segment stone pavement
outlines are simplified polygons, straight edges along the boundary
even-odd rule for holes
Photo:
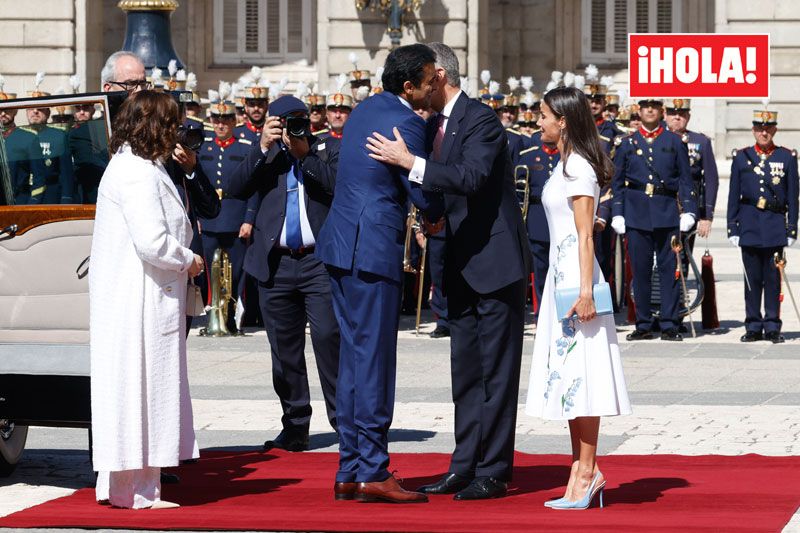
[[[718,212],[709,248],[715,259],[717,298],[722,329],[677,344],[656,340],[629,344],[623,336],[633,328],[624,324],[624,316],[617,317],[622,358],[634,412],[630,416],[603,419],[599,452],[603,454],[652,454],[657,461],[657,454],[729,454],[800,455],[800,325],[786,296],[783,313],[787,343],[780,345],[762,342],[745,345],[738,342],[744,316],[742,271],[738,251],[727,244],[723,212]],[[189,343],[189,371],[200,447],[254,449],[280,431],[280,408],[271,384],[271,370],[265,333],[255,332],[245,338],[207,339],[192,334]],[[422,336],[413,333],[413,317],[403,317],[398,345],[397,401],[390,448],[394,452],[451,452],[453,442],[449,374],[449,340],[433,340],[424,334],[434,327],[426,311]],[[0,516],[63,495],[93,482],[88,460],[86,430],[31,428],[24,461],[10,479],[0,480]],[[532,453],[569,453],[567,424],[530,418],[520,409],[517,425],[517,450]],[[336,439],[326,421],[310,342],[306,343],[314,409],[311,446],[315,450],[336,451]],[[525,402],[535,327],[528,325],[524,347],[520,402]],[[800,249],[789,250],[790,281],[800,290]],[[784,531],[800,531],[800,514],[796,514]],[[699,260],[706,244],[699,241],[696,251]],[[726,198],[725,181],[719,199]],[[699,312],[694,318],[699,329]]]

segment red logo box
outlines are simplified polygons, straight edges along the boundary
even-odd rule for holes
[[[650,98],[770,98],[770,74],[769,34],[629,34],[628,51],[630,83],[630,96],[635,99]]]

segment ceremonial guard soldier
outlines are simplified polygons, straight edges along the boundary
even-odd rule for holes
[[[623,141],[616,150],[614,161],[616,169],[612,184],[612,226],[618,234],[627,234],[628,250],[632,262],[634,298],[636,315],[636,330],[627,336],[628,340],[651,339],[653,326],[651,303],[651,280],[654,252],[657,257],[661,293],[659,318],[663,340],[679,341],[683,338],[678,329],[678,320],[680,292],[676,275],[676,260],[671,241],[680,238],[680,231],[689,231],[696,218],[696,203],[691,178],[687,146],[678,136],[666,130],[661,123],[662,102],[658,100],[643,100],[639,102],[643,126]]]
[[[782,323],[779,315],[781,281],[777,263],[783,256],[784,247],[793,245],[797,237],[798,207],[798,167],[796,151],[774,145],[773,138],[777,131],[778,115],[775,111],[760,110],[754,112],[752,129],[756,144],[733,152],[727,213],[728,237],[732,244],[741,248],[745,281],[745,332],[740,341],[749,342],[766,339],[778,344],[785,341],[780,332]],[[763,293],[764,314],[760,313]]]
[[[207,274],[210,280],[210,267],[215,250],[220,247],[228,253],[231,265],[232,285],[232,294],[241,298],[244,284],[239,282],[242,278],[244,256],[255,219],[258,199],[255,195],[246,200],[241,200],[232,196],[228,192],[230,175],[246,157],[253,143],[246,139],[236,138],[233,134],[235,123],[235,107],[233,103],[225,100],[225,91],[220,91],[220,101],[210,104],[211,120],[215,135],[206,137],[200,151],[199,162],[204,172],[216,190],[222,202],[218,216],[212,219],[200,218],[204,254],[207,267]],[[235,313],[232,308],[228,315],[227,329],[233,333],[239,332],[234,318]]]
[[[314,90],[302,98],[309,111],[310,126],[312,134],[317,135],[328,132],[326,110],[326,100],[325,96],[318,94]]]
[[[269,98],[269,88],[259,85],[251,85],[243,88],[243,100],[245,117],[243,123],[235,128],[234,135],[239,139],[246,139],[253,144],[258,144],[260,136],[266,117]]]
[[[533,284],[536,296],[536,300],[540,305],[549,266],[549,254],[550,244],[548,224],[541,198],[543,187],[561,158],[557,146],[542,142],[540,132],[536,132],[531,137],[531,146],[521,151],[513,161],[515,177],[518,180],[527,176],[529,187],[528,205],[526,219],[526,228],[532,254],[533,277]],[[535,316],[539,314],[537,308]]]
[[[0,129],[5,147],[6,157],[10,173],[12,191],[15,205],[36,204],[42,203],[45,191],[45,181],[46,169],[36,135],[15,125],[15,120],[17,109],[0,109]],[[3,93],[4,79],[0,75],[0,100],[10,100],[16,98],[16,93]]]
[[[609,121],[616,123],[620,108],[620,98],[619,94],[610,94],[610,93],[606,95],[605,118]]]
[[[353,100],[351,96],[340,91],[330,95],[326,98],[328,132],[317,134],[322,138],[332,137],[341,140],[344,126],[353,108]]]

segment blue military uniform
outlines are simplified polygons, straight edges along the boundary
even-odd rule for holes
[[[258,199],[254,194],[246,201],[228,195],[228,177],[246,157],[252,146],[249,141],[232,137],[224,141],[216,137],[206,137],[199,153],[199,164],[222,200],[221,208],[218,215],[212,219],[200,218],[203,247],[206,265],[210,268],[212,256],[217,248],[222,248],[228,252],[232,271],[232,289],[234,294],[241,298],[244,286],[240,281],[242,279],[244,258],[248,243],[239,237],[240,226],[245,223],[254,224],[257,210]],[[237,331],[234,320],[234,313],[229,312],[228,330]]]
[[[234,137],[240,140],[244,139],[253,144],[259,143],[260,141],[262,127],[258,127],[254,125],[248,119],[245,122],[234,129]]]
[[[732,163],[727,213],[728,237],[738,237],[738,244],[741,248],[746,279],[745,288],[746,319],[745,324],[747,335],[742,340],[759,340],[762,334],[774,342],[782,342],[780,331],[782,323],[779,317],[779,297],[781,281],[774,260],[774,254],[781,254],[789,239],[797,239],[798,205],[798,166],[796,153],[786,148],[774,146],[772,150],[762,150],[757,146],[751,146],[735,152]],[[764,301],[764,315],[760,314],[762,294]]]
[[[8,164],[15,205],[39,204],[43,202],[46,187],[45,183],[46,169],[39,145],[35,134],[20,127],[14,127],[10,132],[2,134],[6,158]]]
[[[546,216],[541,197],[544,185],[561,158],[557,148],[546,145],[541,139],[541,132],[536,132],[531,137],[531,146],[521,151],[513,161],[516,179],[521,179],[523,171],[527,170],[529,186],[529,204],[526,219],[526,228],[532,254],[532,261],[536,298],[540,306],[549,264],[549,249],[550,245],[549,230]]]
[[[612,183],[612,216],[624,217],[628,238],[628,251],[632,262],[634,299],[636,310],[636,332],[650,333],[653,325],[651,305],[651,279],[654,251],[657,256],[657,263],[660,275],[661,302],[659,319],[663,332],[673,334],[677,329],[680,292],[675,274],[676,260],[671,244],[672,237],[679,238],[679,220],[681,212],[696,214],[696,203],[691,178],[687,148],[679,136],[660,127],[649,133],[643,127],[622,141],[615,154],[614,161],[616,170]],[[676,341],[680,336],[674,335]]]
[[[93,119],[75,125],[68,134],[69,147],[72,158],[76,190],[75,202],[85,204],[95,204],[97,200],[97,192],[101,178],[109,161],[108,146],[105,119]]]
[[[610,184],[607,184],[601,191],[596,212],[597,217],[607,223],[602,231],[595,233],[594,240],[595,254],[604,276],[608,280],[612,279],[613,245],[615,234],[609,223],[610,219],[612,193]],[[596,124],[602,147],[609,157],[613,156],[622,134],[613,122],[604,119],[596,120]]]
[[[43,199],[44,204],[67,204],[74,203],[76,194],[72,160],[69,148],[69,141],[68,134],[63,130],[47,126],[39,127],[31,126],[29,130],[37,136],[42,155],[42,160],[45,166],[45,182],[46,188]]]

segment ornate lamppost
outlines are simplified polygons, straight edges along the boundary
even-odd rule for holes
[[[419,9],[424,0],[356,0],[356,6],[359,11],[368,9],[382,13],[387,23],[387,32],[390,36],[392,48],[399,46],[402,38],[402,28],[404,24],[404,18],[407,16],[413,16],[414,11]]]
[[[134,52],[142,59],[148,72],[155,67],[166,70],[171,60],[176,60],[178,69],[185,68],[172,43],[170,19],[172,13],[180,6],[177,0],[120,0],[117,5],[121,9],[127,13],[125,38],[122,50]]]

